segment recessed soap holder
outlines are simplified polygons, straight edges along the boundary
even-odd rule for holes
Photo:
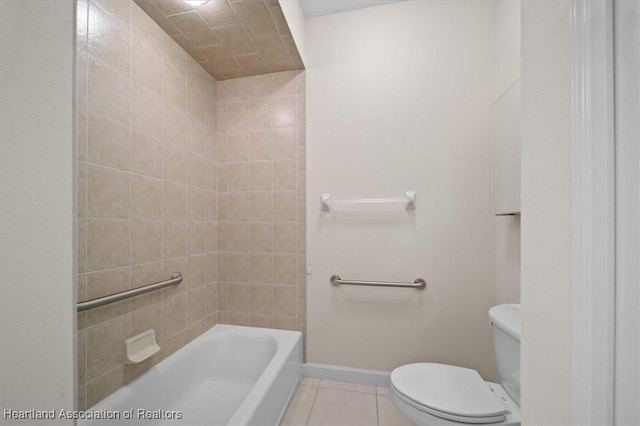
[[[160,348],[157,344],[155,338],[155,329],[149,329],[135,336],[128,338],[125,342],[125,364],[136,364],[144,361],[160,351]]]

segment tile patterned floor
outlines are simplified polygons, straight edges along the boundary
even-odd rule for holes
[[[405,419],[394,407],[387,387],[348,383],[322,379],[302,378],[296,389],[282,420],[281,426],[409,426],[413,424]]]

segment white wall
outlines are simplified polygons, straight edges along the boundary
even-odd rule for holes
[[[0,408],[17,410],[74,409],[74,318],[73,181],[73,92],[74,2],[70,0],[0,1],[1,101],[0,137],[1,161],[0,188],[0,263]],[[32,420],[8,420],[2,415],[0,424],[39,424]],[[73,421],[49,421],[48,424],[73,424]]]
[[[507,94],[521,78],[521,45],[520,1],[510,0],[497,0],[495,4],[496,75],[495,93],[494,102],[498,103],[504,97],[503,101],[508,98]],[[496,259],[497,263],[496,276],[497,303],[520,303],[520,279],[521,263],[520,254],[521,232],[521,216],[497,216],[496,238]]]
[[[495,76],[493,3],[469,1],[451,2],[409,1],[305,20],[305,38],[307,57],[307,210],[308,264],[312,271],[307,285],[308,335],[307,361],[386,370],[408,362],[429,361],[452,363],[477,369],[486,379],[494,376],[492,341],[487,311],[496,302],[496,219],[490,212],[490,105],[493,97]],[[417,191],[416,211],[406,211],[400,206],[341,210],[330,213],[320,212],[320,193],[330,192],[333,198],[401,197],[406,189]],[[363,287],[331,287],[328,279],[333,273],[348,279],[413,281],[418,276],[427,280],[427,291]]]
[[[569,425],[570,421],[571,290],[570,275],[571,262],[570,207],[570,151],[571,133],[570,86],[570,23],[568,2],[523,1],[522,8],[522,269],[522,353],[521,367],[523,424],[538,425]]]

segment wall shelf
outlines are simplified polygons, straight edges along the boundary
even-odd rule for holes
[[[341,205],[373,204],[406,204],[405,209],[410,210],[415,208],[415,191],[405,191],[405,197],[395,198],[380,198],[346,199],[333,200],[330,193],[325,193],[321,194],[321,209],[326,212],[331,211],[332,206]]]

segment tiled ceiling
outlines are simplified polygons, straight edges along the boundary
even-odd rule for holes
[[[305,69],[279,4],[278,0],[211,0],[204,5],[192,6],[181,0],[134,0],[151,18],[211,74],[217,81],[275,72]]]

